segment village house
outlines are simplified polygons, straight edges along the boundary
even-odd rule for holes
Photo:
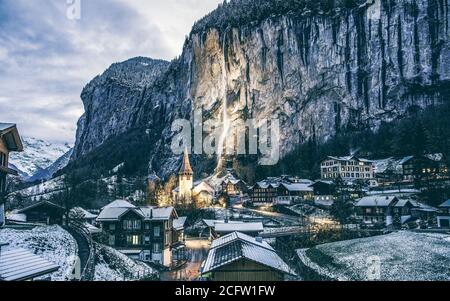
[[[104,207],[97,218],[97,222],[101,223],[101,228],[109,246],[113,247],[132,258],[144,261],[157,263],[169,267],[172,263],[172,247],[176,244],[179,251],[179,243],[184,246],[184,244],[177,240],[181,237],[173,234],[174,231],[181,231],[179,223],[175,222],[176,229],[174,229],[174,221],[178,218],[176,210],[172,207],[156,208],[158,207],[137,207],[124,200],[117,200]]]
[[[405,157],[400,163],[404,180],[412,182],[416,180],[433,180],[440,179],[448,177],[448,168],[446,164],[442,154],[429,154],[422,156],[413,156]]]
[[[311,186],[312,182],[308,181],[307,182],[293,183],[288,183],[282,182],[277,191],[277,197],[274,205],[291,205],[303,201],[312,201],[314,197],[313,189]]]
[[[9,168],[9,156],[10,152],[19,152],[23,151],[23,145],[19,134],[17,128],[15,124],[5,123],[0,123],[0,227],[5,224],[5,197],[7,185],[7,175],[17,175],[16,171]]]
[[[332,181],[323,180],[319,180],[310,185],[310,186],[313,190],[314,197],[314,201],[315,205],[330,208],[333,204],[335,199],[336,187],[335,183]]]
[[[187,203],[196,202],[199,207],[210,205],[213,201],[215,196],[215,192],[214,188],[205,181],[193,182],[194,175],[189,159],[189,155],[187,149],[186,149],[183,156],[183,161],[179,173],[179,178],[178,182],[179,186],[175,188],[172,192],[172,198],[175,203]]]
[[[313,181],[305,179],[300,179],[296,177],[286,176],[279,177],[269,177],[262,181],[257,182],[250,190],[250,201],[255,206],[289,205],[303,201],[312,201],[314,198],[313,189],[311,185]]]
[[[186,226],[187,218],[188,217],[185,216],[174,219],[173,223],[172,250],[172,252],[173,262],[181,261],[186,259],[185,244],[185,237],[184,230]]]
[[[224,193],[230,197],[243,197],[248,191],[248,187],[246,183],[242,180],[235,176],[231,168],[230,170],[227,170],[227,174],[223,179],[220,184],[220,190],[223,194]]]
[[[234,232],[221,237],[213,241],[206,259],[202,264],[200,270],[203,278],[213,281],[283,281],[289,276],[295,276],[295,272],[282,260],[273,248],[259,237],[252,237],[238,232]]]
[[[450,199],[440,205],[439,206],[439,212],[437,218],[438,227],[441,228],[450,228]]]
[[[64,220],[65,208],[62,207],[49,201],[41,201],[32,204],[24,208],[17,211],[18,214],[23,214],[26,218],[26,222],[29,223],[39,224],[46,225],[62,225]]]
[[[435,219],[437,209],[407,198],[398,198],[397,196],[387,195],[375,195],[362,198],[355,204],[357,216],[361,218],[364,225],[373,226],[377,225],[387,227],[400,227],[406,223],[419,219],[430,222]]]
[[[326,180],[341,178],[347,181],[360,180],[369,180],[374,178],[374,170],[372,161],[366,159],[358,158],[354,156],[338,157],[329,156],[321,162],[321,179]]]
[[[428,154],[421,156],[408,156],[401,158],[391,158],[376,160],[374,161],[375,171],[375,176],[379,184],[387,186],[391,185],[410,184],[417,180],[437,180],[448,179],[449,175],[449,170],[444,155],[440,153]]]

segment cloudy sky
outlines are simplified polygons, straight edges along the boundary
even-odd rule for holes
[[[22,135],[44,139],[54,142],[74,142],[76,122],[84,111],[80,97],[81,90],[88,81],[105,70],[111,63],[125,60],[131,57],[142,56],[170,60],[179,55],[186,35],[195,21],[216,7],[221,0],[32,0],[0,0],[0,122],[10,122],[17,123]],[[77,10],[79,3],[82,10]]]

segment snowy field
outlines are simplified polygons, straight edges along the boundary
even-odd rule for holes
[[[51,274],[51,281],[63,281],[68,280],[74,267],[77,253],[77,244],[73,237],[59,226],[49,226],[47,227],[36,227],[31,230],[22,230],[4,229],[0,230],[0,241],[8,243],[10,245],[5,247],[6,250],[20,248],[27,249],[53,263],[60,266],[59,270]]]
[[[97,254],[94,279],[96,281],[133,281],[140,280],[144,278],[149,279],[152,275],[157,278],[158,272],[142,262],[132,260],[125,255],[112,248],[97,244],[96,246]]]
[[[450,235],[443,234],[421,233],[403,231],[380,236],[338,242],[320,245],[310,249],[296,250],[302,263],[321,275],[338,280],[358,280],[413,281],[450,280]]]

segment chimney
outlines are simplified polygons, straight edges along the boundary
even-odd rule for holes
[[[259,236],[255,238],[256,242],[261,243],[263,242],[263,238]]]

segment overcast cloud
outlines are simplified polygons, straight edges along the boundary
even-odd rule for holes
[[[170,60],[179,55],[185,38],[194,22],[216,7],[220,0],[80,0],[81,12],[79,21],[67,17],[67,11],[71,6],[67,4],[76,0],[0,0],[0,122],[10,122],[17,123],[22,135],[45,139],[50,141],[73,143],[76,129],[76,122],[83,112],[83,106],[79,95],[84,85],[114,62],[123,61],[131,57],[140,56]],[[77,17],[77,11],[68,16]]]

